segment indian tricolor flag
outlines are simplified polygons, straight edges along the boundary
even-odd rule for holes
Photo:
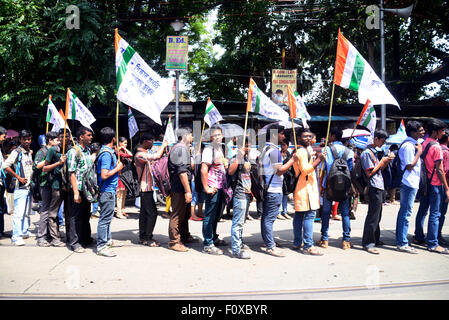
[[[64,128],[64,124],[65,120],[64,119],[60,114],[53,103],[50,95],[48,104],[46,122],[54,124],[51,131],[57,132],[62,128]]]
[[[217,108],[214,105],[209,98],[207,102],[206,107],[205,113],[204,120],[208,125],[210,127],[214,125],[216,123],[220,121],[223,121],[223,119]]]
[[[374,108],[370,101],[371,100],[368,100],[365,105],[361,113],[357,122],[357,125],[361,125],[365,127],[371,131],[371,137],[372,135],[373,137],[376,126],[376,121],[377,121],[376,117],[376,113]]]
[[[304,102],[302,98],[297,91],[293,92],[292,88],[288,85],[288,97],[290,113],[290,117],[293,119],[300,118],[304,127],[307,128],[309,127],[307,123],[307,121],[311,119],[311,118],[306,109]]]
[[[247,112],[252,112],[262,114],[268,118],[273,119],[284,121],[289,121],[289,117],[288,113],[272,101],[259,89],[254,81],[251,78],[250,80],[247,103]]]
[[[90,126],[96,120],[92,114],[76,95],[68,88],[67,90],[66,105],[66,119],[77,120],[84,126],[92,130]]]
[[[365,104],[367,100],[370,100],[373,105],[384,104],[391,104],[399,107],[398,103],[385,86],[364,58],[360,54],[357,50],[339,31],[338,36],[337,53],[334,76],[334,83],[344,88],[358,91],[359,102]]]
[[[407,136],[406,131],[405,125],[403,119],[401,119],[401,123],[398,129],[396,134],[401,134],[399,135]]]
[[[161,78],[156,72],[152,70],[144,60],[140,56],[118,33],[117,29],[115,29],[115,56],[116,68],[117,90],[117,99],[131,107],[138,110],[146,115],[161,126],[162,124],[160,117],[162,111],[174,97],[171,86],[166,80]]]

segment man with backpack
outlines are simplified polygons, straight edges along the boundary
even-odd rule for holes
[[[161,158],[168,144],[167,141],[163,141],[162,146],[154,153],[150,154],[149,151],[153,146],[154,140],[154,135],[149,132],[146,132],[142,134],[140,141],[140,147],[137,148],[137,152],[134,157],[140,190],[140,203],[139,226],[139,244],[151,247],[160,247],[159,243],[153,239],[153,232],[157,218],[157,207],[154,199],[153,180],[151,165],[151,161],[156,160]]]
[[[84,127],[80,127],[77,131],[78,143],[67,152],[67,168],[69,185],[70,189],[68,192],[68,205],[69,209],[66,213],[66,224],[67,246],[76,253],[84,253],[86,247],[92,244],[93,240],[91,236],[91,229],[89,220],[91,215],[90,211],[91,205],[87,199],[83,183],[83,179],[87,170],[92,164],[90,153],[88,146],[92,143],[93,133],[91,129]]]
[[[179,128],[176,133],[182,139],[171,148],[168,161],[168,170],[170,177],[171,190],[170,191],[172,211],[170,215],[169,230],[169,243],[168,248],[178,252],[184,252],[188,251],[184,244],[196,241],[190,234],[188,224],[191,212],[192,192],[191,188],[192,172],[190,149],[193,138],[192,132],[190,128]]]
[[[251,201],[251,179],[250,175],[251,165],[248,159],[248,155],[250,146],[248,139],[247,139],[243,150],[239,149],[234,157],[232,157],[228,172],[231,179],[231,186],[233,190],[233,212],[231,232],[231,243],[233,256],[240,259],[250,259],[249,253],[242,249],[246,248],[242,241],[243,224],[244,224],[246,213]]]
[[[33,163],[31,146],[32,136],[31,131],[24,129],[19,132],[19,139],[20,143],[19,147],[13,150],[2,166],[3,170],[9,174],[11,179],[6,187],[9,193],[13,193],[14,201],[14,211],[12,233],[11,241],[14,246],[21,246],[25,245],[24,239],[30,238],[31,234],[28,230],[30,225],[31,201],[32,196],[31,191],[31,181],[33,173]]]
[[[446,180],[449,185],[449,150],[448,146],[449,142],[449,129],[445,128],[445,134],[439,141],[443,154],[443,169],[445,174]],[[438,239],[439,243],[445,246],[449,245],[449,242],[442,237],[442,228],[444,224],[445,220],[445,216],[447,212],[448,208],[448,201],[441,201],[441,215],[439,221]]]
[[[407,138],[404,140],[399,148],[398,155],[393,162],[393,179],[399,178],[401,182],[400,187],[400,207],[397,218],[396,227],[396,243],[398,251],[414,254],[418,252],[409,245],[407,237],[409,224],[409,219],[412,213],[413,206],[419,187],[421,171],[421,163],[422,145],[418,143],[418,139],[422,138],[425,132],[421,123],[417,121],[409,121],[406,126],[406,130]]]
[[[52,242],[54,246],[59,246],[64,245],[59,239],[59,235],[57,231],[57,227],[56,216],[50,218],[49,214],[50,204],[52,200],[52,189],[51,184],[52,176],[50,171],[44,171],[43,168],[45,164],[45,160],[49,149],[58,145],[59,145],[59,138],[57,132],[50,131],[45,135],[46,143],[36,154],[33,167],[34,169],[34,179],[38,185],[42,202],[40,210],[40,217],[37,235],[36,234],[37,245],[41,247],[49,247]]]
[[[100,130],[100,139],[102,144],[103,144],[96,158],[96,166],[100,196],[99,197],[100,215],[97,230],[97,254],[106,257],[113,257],[117,254],[110,248],[112,247],[121,245],[112,240],[111,229],[111,223],[114,213],[116,199],[116,195],[118,183],[118,174],[121,169],[123,169],[123,163],[117,160],[116,152],[113,149],[116,143],[116,134],[114,130],[108,126]]]
[[[425,245],[425,238],[423,230],[424,222],[429,206],[430,212],[428,221],[427,244],[428,251],[445,254],[449,254],[448,249],[444,248],[439,245],[438,238],[439,221],[441,213],[441,205],[442,201],[449,201],[449,189],[444,172],[443,163],[442,164],[443,156],[442,149],[437,140],[443,137],[447,126],[442,120],[436,119],[432,119],[428,121],[427,130],[429,137],[424,141],[422,146],[424,151],[422,157],[424,168],[426,175],[420,179],[426,181],[425,186],[421,182],[420,189],[420,204],[416,218],[415,228],[414,243],[420,245]]]
[[[325,174],[322,185],[324,193],[323,198],[323,206],[321,218],[321,238],[317,245],[322,248],[328,248],[329,230],[329,223],[332,207],[332,202],[337,201],[340,208],[343,232],[342,245],[342,249],[346,250],[351,248],[350,235],[351,230],[350,223],[350,206],[351,178],[350,173],[353,167],[354,152],[343,145],[341,141],[343,133],[343,129],[336,127],[332,127],[328,139],[329,146],[325,148],[326,156],[326,161]]]
[[[383,244],[380,240],[380,223],[383,204],[384,182],[381,172],[394,158],[393,154],[389,153],[387,157],[384,157],[379,161],[376,148],[381,148],[384,144],[389,135],[384,129],[375,129],[373,143],[367,146],[367,148],[361,153],[361,165],[369,181],[368,190],[369,199],[368,210],[364,225],[362,240],[362,246],[368,253],[375,254],[379,254],[380,253],[375,246],[380,246]]]
[[[282,156],[277,146],[278,142],[285,140],[284,128],[277,124],[270,126],[268,130],[270,141],[266,141],[266,144],[259,158],[261,165],[261,174],[264,180],[264,190],[263,210],[261,220],[261,232],[263,240],[266,246],[266,252],[271,255],[278,257],[284,257],[284,253],[277,249],[274,239],[273,230],[274,221],[277,219],[282,201],[283,191],[283,176],[298,158],[295,152],[288,162],[283,165]]]

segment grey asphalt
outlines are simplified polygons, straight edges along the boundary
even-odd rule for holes
[[[415,255],[395,251],[395,227],[398,205],[384,205],[381,226],[381,239],[386,245],[380,249],[380,255],[372,255],[361,249],[361,240],[367,205],[360,204],[355,219],[351,221],[353,249],[345,251],[341,249],[342,230],[340,221],[331,220],[329,248],[323,250],[324,256],[308,256],[293,250],[292,220],[277,220],[274,225],[275,237],[287,257],[279,258],[267,255],[261,248],[263,244],[260,232],[260,220],[247,221],[244,226],[244,242],[250,246],[251,260],[241,260],[231,257],[229,246],[224,248],[225,254],[221,256],[213,256],[202,253],[201,241],[189,246],[189,251],[184,253],[168,250],[168,220],[159,215],[154,233],[155,239],[163,245],[158,248],[145,247],[137,244],[138,236],[138,208],[128,207],[129,216],[127,220],[112,219],[112,239],[123,241],[125,246],[115,249],[117,257],[109,258],[96,255],[93,247],[82,254],[73,253],[66,248],[38,248],[34,238],[27,239],[24,247],[13,247],[9,239],[0,239],[0,298],[97,298],[138,299],[354,299],[449,299],[449,256],[429,252],[423,247],[417,247],[419,253]],[[230,244],[231,220],[224,220],[218,224],[218,234]],[[202,222],[189,221],[192,236],[202,239],[201,230]],[[409,231],[410,239],[414,230],[414,219],[419,205],[415,203]],[[5,214],[5,231],[11,232],[12,216]],[[321,224],[314,223],[314,239],[319,241]],[[32,225],[30,229],[34,234],[39,215],[31,216]],[[92,233],[95,238],[98,218],[91,220]],[[449,237],[449,226],[444,226],[443,235]],[[251,203],[251,214],[255,214],[255,203]],[[164,208],[159,207],[161,215]]]

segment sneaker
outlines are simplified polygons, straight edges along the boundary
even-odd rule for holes
[[[350,218],[350,220],[356,220],[356,218],[354,214],[355,213],[351,211],[349,216]]]
[[[59,240],[53,240],[50,244],[51,246],[56,247],[64,247],[65,245],[65,243]]]
[[[250,259],[251,257],[249,253],[245,251],[240,251],[240,252],[236,254],[237,253],[233,253],[232,256],[236,258],[243,259]]]
[[[110,240],[109,242],[108,240],[107,246],[111,248],[118,247],[123,247],[124,245],[123,243],[115,240]]]
[[[281,214],[280,213],[277,217],[277,219],[282,220],[286,220],[286,218]]]
[[[112,249],[106,248],[104,249],[103,249],[97,252],[97,256],[98,255],[106,257],[115,257],[116,255],[116,254]]]
[[[243,243],[242,243],[240,248],[242,249],[240,250],[248,250],[249,248],[249,246]]]
[[[33,236],[30,232],[25,233],[27,234],[22,235],[22,239],[27,239]]]
[[[184,245],[180,244],[176,244],[172,246],[167,247],[169,248],[167,249],[173,250],[179,252],[187,252],[188,250]]]
[[[211,254],[214,255],[222,255],[223,253],[224,252],[220,249],[214,246],[210,246],[212,247],[204,247],[202,252],[205,253]]]
[[[14,246],[24,246],[25,244],[25,243],[22,238],[21,238],[17,240],[12,242]]]
[[[199,242],[199,239],[194,237],[190,235],[189,237],[185,239],[181,239],[182,243],[186,244],[195,243]]]
[[[44,240],[40,241],[37,241],[37,246],[42,247],[50,247],[51,245],[48,241]]]
[[[417,254],[418,252],[417,250],[412,247],[411,247],[407,245],[403,246],[397,246],[397,250],[399,251],[408,253],[413,254]]]
[[[438,242],[440,245],[447,246],[449,245],[449,242],[443,238],[442,237],[438,237]]]
[[[282,215],[286,220],[290,220],[292,218],[287,214],[282,214]]]
[[[227,244],[224,240],[220,239],[218,239],[214,241],[214,245],[217,246],[226,246]]]
[[[246,217],[246,220],[251,221],[255,220],[252,216],[248,214]]]
[[[424,240],[419,240],[414,237],[413,236],[413,240],[412,242],[417,245],[424,246],[426,245],[426,241]]]
[[[285,257],[285,254],[281,251],[275,247],[274,248],[268,249],[265,251],[269,254],[276,257]]]

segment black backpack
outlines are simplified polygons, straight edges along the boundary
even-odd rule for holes
[[[351,181],[355,188],[359,194],[366,194],[367,192],[367,188],[369,184],[369,179],[364,169],[362,168],[360,155],[359,157],[355,158],[354,160],[354,164],[353,169],[350,174],[351,176]],[[371,158],[375,164],[375,156],[371,154]]]
[[[405,169],[403,170],[402,171],[401,160],[399,156],[399,151],[405,143],[409,142],[412,143],[411,141],[404,141],[399,147],[398,152],[395,158],[392,163],[391,168],[391,176],[392,176],[391,180],[391,184],[390,188],[399,188],[401,185],[401,183]]]
[[[327,177],[326,188],[326,195],[328,200],[333,201],[343,201],[349,198],[349,196],[351,189],[351,175],[346,161],[350,151],[346,146],[344,153],[342,157],[338,157],[338,153],[334,145],[330,147],[334,160],[331,166]]]
[[[291,166],[284,175],[283,184],[283,193],[284,195],[288,195],[294,192],[300,176],[302,172],[300,172],[297,177],[293,167],[294,166]],[[287,163],[291,158],[294,155],[291,152],[283,162],[283,164]],[[308,156],[308,161],[310,162],[311,157],[309,153],[310,152],[307,152]]]
[[[271,149],[269,145],[261,154],[256,161],[257,164],[252,165],[250,173],[251,181],[251,191],[254,197],[259,201],[264,201],[266,197],[269,187],[274,177],[275,173],[271,175],[271,176],[267,185],[265,178],[265,175],[259,174],[263,171],[262,165],[263,159],[266,153]]]
[[[427,145],[423,152],[421,156],[421,163],[420,182],[418,192],[419,197],[424,197],[428,196],[428,185],[431,181],[435,172],[436,167],[434,166],[432,173],[430,178],[427,177],[427,169],[425,163],[425,159],[431,146],[437,144],[435,141],[430,141]]]
[[[194,171],[195,190],[198,194],[204,191],[204,188],[202,183],[201,174],[201,168],[202,164],[201,160],[199,164],[196,164],[195,162]],[[209,167],[209,172],[215,162],[215,147],[214,149],[212,145],[209,145],[204,148],[212,148],[212,163]]]

